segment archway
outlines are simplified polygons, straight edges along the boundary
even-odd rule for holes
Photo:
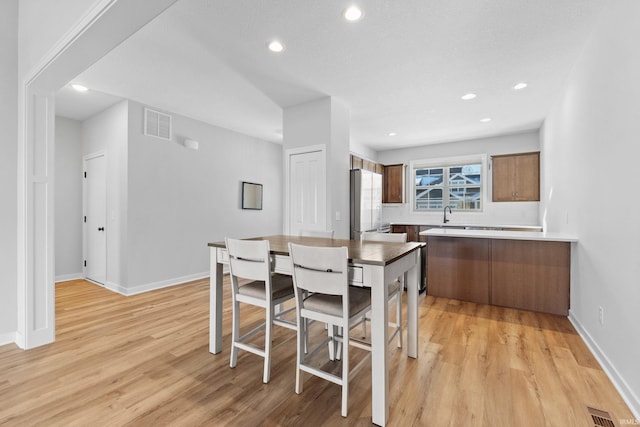
[[[19,96],[18,145],[18,215],[18,329],[15,340],[19,346],[26,349],[53,342],[55,338],[54,256],[54,226],[53,215],[54,177],[54,123],[55,117],[54,92],[145,25],[178,0],[155,0],[151,3],[129,0],[102,0],[92,7],[81,20],[22,80]]]

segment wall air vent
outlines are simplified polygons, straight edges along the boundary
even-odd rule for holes
[[[171,140],[171,127],[172,117],[167,114],[147,108],[144,108],[144,135],[151,136],[167,140]]]

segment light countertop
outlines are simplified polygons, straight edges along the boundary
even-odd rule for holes
[[[451,237],[481,238],[490,239],[524,240],[545,241],[572,242],[578,242],[578,237],[564,233],[543,232],[531,231],[514,231],[492,230],[453,229],[449,228],[434,228],[418,233],[421,235],[428,236]]]
[[[443,223],[436,223],[404,222],[390,222],[390,225],[409,226],[415,225],[435,228],[458,229],[464,228],[473,229],[496,229],[519,230],[542,230],[542,226],[530,225],[508,225],[500,224],[496,225],[484,224],[458,223],[454,223],[450,222],[445,224]]]

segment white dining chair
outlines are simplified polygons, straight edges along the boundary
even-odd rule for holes
[[[396,307],[396,317],[395,322],[389,322],[389,326],[393,328],[393,332],[389,336],[390,343],[396,335],[398,336],[397,347],[401,348],[403,343],[402,320],[402,300],[404,288],[404,276],[402,276],[388,284],[389,304],[395,299]],[[407,233],[390,233],[364,232],[361,237],[363,241],[387,242],[407,243]],[[363,318],[363,332],[366,337],[366,324],[367,318]]]
[[[312,230],[304,229],[299,231],[299,237],[310,237],[329,238],[333,239],[334,231],[330,230],[325,231],[321,230]],[[330,350],[331,360],[335,360],[334,359],[336,348],[330,342]],[[308,328],[310,323],[308,319],[305,322],[305,328]],[[328,325],[325,325],[325,329],[328,329]]]
[[[295,309],[295,307],[276,312],[276,306],[294,298],[294,292],[292,278],[286,275],[272,274],[271,266],[269,242],[265,240],[238,240],[226,237],[225,242],[228,251],[232,293],[232,342],[230,364],[232,368],[236,367],[239,349],[264,357],[263,383],[269,383],[270,375],[272,340],[272,325],[277,325],[296,330],[298,324],[282,319],[283,315]],[[265,321],[244,335],[240,335],[240,303],[254,305],[265,309]],[[250,337],[265,328],[265,337],[264,350],[246,342]],[[239,279],[250,279],[250,283],[240,284]]]
[[[333,238],[334,232],[333,230],[324,231],[316,230],[300,230],[299,235],[301,237],[316,237],[329,238]]]
[[[359,324],[361,316],[370,309],[371,303],[370,292],[364,288],[349,287],[348,270],[348,247],[320,247],[306,246],[289,243],[289,251],[293,267],[293,279],[296,298],[296,309],[298,325],[303,325],[306,319],[328,323],[331,332],[327,338],[306,353],[304,348],[306,340],[304,335],[310,333],[308,328],[299,327],[297,336],[296,381],[295,392],[300,395],[303,389],[303,371],[312,374],[339,385],[342,387],[342,396],[341,413],[343,417],[347,416],[348,387],[350,378],[363,367],[371,356],[370,345],[350,339],[349,332],[352,326]],[[309,363],[310,359],[330,341],[338,341],[343,343],[342,372],[340,376],[319,368]],[[365,356],[353,369],[349,370],[349,346],[355,346],[368,350]],[[347,331],[341,334],[340,330]]]

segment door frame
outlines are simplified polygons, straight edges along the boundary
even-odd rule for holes
[[[143,3],[123,0],[96,0],[73,26],[43,55],[39,61],[19,77],[18,108],[17,179],[17,323],[15,342],[20,348],[27,349],[50,343],[55,340],[54,235],[53,211],[55,190],[54,185],[55,112],[54,97],[55,92],[177,1],[173,0],[158,0]]]
[[[283,231],[285,235],[290,235],[290,219],[291,197],[290,174],[291,158],[293,155],[297,155],[320,151],[324,161],[325,166],[323,178],[326,186],[327,175],[326,164],[326,144],[319,144],[317,145],[293,148],[285,150],[284,154],[285,158],[285,174],[284,185],[285,203],[283,219],[284,222],[283,227]],[[327,209],[327,200],[325,200],[325,212]],[[325,214],[325,229],[327,220]]]
[[[105,223],[107,220],[107,214],[108,210],[107,205],[106,174],[107,158],[106,153],[103,149],[99,151],[83,156],[83,173],[86,173],[87,169],[86,165],[88,161],[99,157],[104,157],[105,167],[105,174],[104,178],[105,182]],[[88,245],[87,236],[88,236],[87,229],[87,222],[83,220],[83,226],[82,251],[83,261],[87,260],[87,249]],[[82,206],[84,219],[86,217],[88,208],[87,203],[88,198],[87,191],[87,183],[85,178],[83,178],[82,193],[83,197]],[[107,260],[106,241],[109,235],[105,235],[105,283],[99,283],[87,278],[86,273],[86,266],[83,262],[83,278],[106,288],[106,270]],[[109,228],[110,227],[105,227],[105,234]]]

